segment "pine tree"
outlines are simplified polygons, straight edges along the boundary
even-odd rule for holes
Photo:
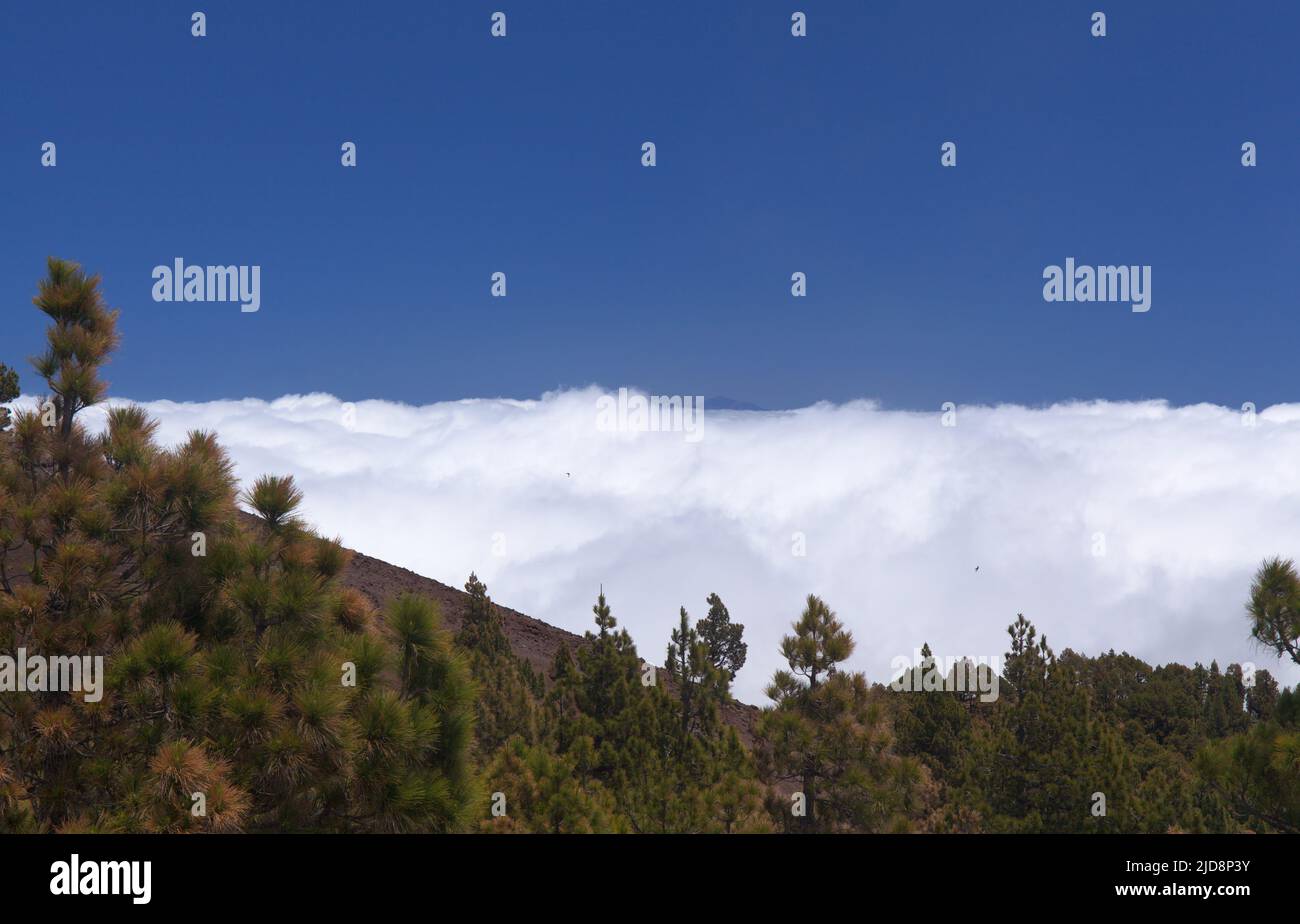
[[[494,800],[499,792],[504,814],[493,817],[481,823],[480,830],[491,833],[531,833],[550,834],[609,833],[626,831],[607,791],[599,782],[579,772],[574,758],[558,755],[546,747],[528,744],[520,738],[514,738],[497,753],[484,774],[494,789]]]
[[[763,713],[757,728],[759,771],[769,782],[781,786],[796,785],[795,797],[802,796],[802,816],[791,814],[793,800],[782,805],[778,816],[788,828],[805,831],[878,831],[905,830],[922,773],[915,762],[894,754],[883,708],[861,673],[845,673],[838,667],[854,650],[853,638],[822,599],[809,594],[803,614],[794,625],[795,634],[784,638],[781,649],[790,669],[777,671],[766,693],[775,704]]]
[[[20,396],[17,372],[0,362],[0,405],[6,404]],[[8,429],[11,417],[9,408],[0,406],[0,432]]]
[[[88,277],[76,264],[50,257],[47,263],[47,278],[41,282],[34,304],[53,320],[47,331],[47,350],[33,361],[34,369],[46,381],[56,418],[55,426],[58,437],[55,459],[60,475],[66,479],[73,460],[69,454],[74,448],[73,431],[76,414],[83,409],[99,403],[105,395],[106,385],[99,377],[100,370],[119,341],[116,326],[118,312],[108,309],[99,290],[99,276]]]
[[[586,643],[577,652],[577,706],[582,715],[590,718],[594,724],[596,746],[602,745],[625,712],[642,695],[641,662],[632,639],[625,629],[620,630],[602,589],[592,610],[597,631],[584,633]]]
[[[761,797],[751,765],[733,729],[723,730],[717,716],[721,680],[683,608],[669,648],[665,682],[640,659],[629,635],[618,625],[602,592],[593,610],[597,632],[588,632],[574,659],[561,647],[552,670],[553,686],[547,698],[547,739],[553,743],[555,758],[583,793],[607,793],[615,811],[611,830],[651,833],[762,830]]]
[[[709,607],[706,617],[698,622],[697,628],[700,639],[706,644],[710,663],[721,672],[725,680],[725,688],[728,689],[745,662],[747,654],[747,646],[743,641],[744,625],[731,622],[727,607],[715,592],[706,599]]]
[[[686,761],[692,739],[699,737],[711,738],[716,731],[718,706],[724,697],[725,682],[722,671],[710,662],[707,644],[702,641],[695,627],[691,627],[686,609],[681,606],[679,616],[679,626],[672,631],[666,661],[668,675],[677,689],[680,730],[678,745],[678,758]]]
[[[705,830],[712,833],[767,833],[774,829],[764,809],[764,788],[758,779],[753,759],[742,743],[734,728],[725,728],[720,743],[715,747],[711,769],[712,776],[705,792],[705,799],[708,822]]]
[[[377,689],[363,702],[360,716],[364,743],[356,775],[363,806],[370,808],[370,830],[400,831],[429,830],[441,832],[463,830],[471,823],[482,796],[471,759],[473,735],[475,689],[462,654],[454,648],[449,633],[442,629],[438,605],[424,596],[405,595],[392,600],[386,611],[387,634],[397,654],[400,685],[396,694]]]
[[[1248,733],[1208,744],[1197,757],[1197,770],[1224,799],[1237,819],[1249,830],[1262,833],[1272,832],[1300,834],[1300,732],[1283,728],[1271,721],[1254,726]]]
[[[913,668],[910,682],[901,694],[896,725],[899,753],[916,756],[936,775],[941,778],[958,763],[967,746],[970,733],[970,714],[962,705],[951,684],[945,684],[944,689],[933,690],[926,686],[926,674],[937,669],[929,645],[925,642],[921,651],[922,663]]]
[[[663,769],[669,783],[688,798],[693,810],[677,819],[678,829],[721,833],[754,832],[771,830],[763,811],[763,789],[757,779],[752,758],[746,751],[735,729],[721,723],[720,708],[729,701],[727,668],[715,662],[707,640],[701,635],[706,619],[691,627],[685,607],[679,609],[679,625],[672,631],[666,661],[670,687],[676,688],[676,702],[671,704],[677,716],[679,733],[671,759]],[[725,617],[725,609],[715,595],[711,595],[715,629]],[[738,643],[743,626],[734,626],[730,637]],[[742,643],[738,659],[730,662],[739,667],[744,658]]]
[[[1283,728],[1292,729],[1300,728],[1300,686],[1295,688],[1282,690],[1277,699],[1277,703],[1273,716],[1273,721]]]
[[[617,620],[612,616],[610,608],[607,603],[602,586],[596,604],[592,607],[598,631],[597,636],[601,639],[605,639],[617,626]]]
[[[1251,621],[1251,636],[1278,655],[1290,657],[1295,663],[1300,664],[1300,581],[1292,561],[1275,558],[1263,563],[1257,572],[1250,593],[1248,615]]]
[[[619,814],[634,833],[675,830],[667,811],[690,810],[689,799],[679,800],[666,771],[678,724],[661,687],[644,683],[643,663],[627,630],[620,629],[602,590],[592,610],[597,632],[587,632],[569,679],[574,709],[560,737],[573,750],[578,764],[611,792]]]
[[[513,736],[520,736],[527,744],[538,741],[538,702],[543,693],[542,685],[526,661],[516,656],[511,649],[503,628],[500,616],[483,583],[472,572],[464,587],[469,599],[456,643],[468,656],[470,669],[479,690],[477,702],[476,741],[479,753],[485,762]]]
[[[1204,694],[1210,729],[1235,730],[1252,719],[1256,720],[1249,729],[1226,738],[1208,741],[1197,756],[1196,765],[1200,774],[1228,806],[1234,817],[1249,830],[1300,833],[1300,732],[1296,732],[1300,688],[1278,694],[1270,676],[1261,671],[1245,699],[1245,716],[1233,711],[1241,706],[1240,668],[1234,665],[1235,671],[1220,678],[1214,665]],[[1275,558],[1262,563],[1251,586],[1247,607],[1252,636],[1267,648],[1300,664],[1300,581],[1292,561]]]
[[[607,792],[620,826],[626,826],[626,800],[619,800],[620,772],[624,763],[623,754],[636,707],[644,695],[639,679],[640,660],[627,632],[619,629],[602,590],[593,609],[598,632],[587,632],[575,656],[564,645],[557,652],[551,673],[552,687],[547,695],[546,738],[557,760],[585,793]],[[581,819],[562,822],[552,817],[551,826],[585,825]]]
[[[510,647],[495,607],[487,593],[486,585],[479,580],[475,573],[471,573],[464,587],[468,600],[461,628],[457,636],[457,645],[490,657],[510,653]]]
[[[1278,684],[1269,671],[1261,669],[1256,672],[1253,685],[1246,692],[1246,708],[1249,715],[1256,722],[1272,720],[1276,711],[1279,697],[1279,688]]]
[[[1140,773],[1128,743],[1116,730],[1114,718],[1097,711],[1094,704],[1109,697],[1089,682],[1090,661],[1068,650],[1059,658],[1022,613],[1007,630],[1011,647],[1004,657],[1004,678],[999,699],[988,711],[987,721],[977,723],[960,782],[951,796],[970,806],[980,817],[983,831],[1015,833],[1164,830],[1151,827],[1149,806],[1145,805]]]

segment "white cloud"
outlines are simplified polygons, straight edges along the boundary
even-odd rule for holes
[[[355,426],[345,426],[345,405],[327,394],[193,404],[148,402],[170,444],[193,428],[216,429],[246,481],[262,473],[293,473],[306,493],[305,513],[316,526],[359,550],[459,587],[475,569],[498,601],[578,633],[587,628],[599,584],[645,656],[660,662],[680,604],[702,617],[705,597],[716,590],[745,627],[751,655],[736,687],[741,697],[755,703],[778,661],[777,646],[810,591],[825,597],[859,642],[851,665],[886,680],[891,659],[928,641],[938,654],[996,655],[1005,650],[1005,627],[1022,611],[1058,650],[1127,650],[1151,662],[1251,661],[1293,684],[1300,672],[1251,645],[1243,607],[1253,570],[1264,556],[1300,554],[1300,404],[1263,410],[1252,429],[1235,410],[1206,405],[1172,408],[1160,402],[960,408],[956,428],[941,427],[939,413],[886,412],[869,402],[815,406],[791,412],[705,412],[702,441],[691,443],[679,433],[609,434],[596,429],[596,388],[549,394],[537,401],[469,400],[414,407],[373,400],[355,404]],[[791,555],[795,532],[806,535],[807,557]],[[505,556],[493,556],[494,534],[503,534]],[[1093,556],[1096,533],[1104,534],[1105,556]]]

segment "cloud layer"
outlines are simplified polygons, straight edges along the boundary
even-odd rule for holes
[[[928,641],[937,654],[997,655],[1005,649],[1005,627],[1022,611],[1058,650],[1126,650],[1151,662],[1251,661],[1293,684],[1300,672],[1251,644],[1243,608],[1253,570],[1264,556],[1300,554],[1300,404],[1271,407],[1249,422],[1240,411],[1207,405],[1172,408],[1161,402],[958,408],[951,428],[935,413],[886,411],[867,401],[782,412],[704,411],[702,438],[693,443],[678,432],[605,432],[597,425],[598,389],[555,392],[533,401],[476,399],[413,407],[376,400],[347,405],[326,394],[192,404],[147,402],[166,443],[179,442],[189,428],[216,429],[246,481],[264,473],[292,473],[306,493],[305,514],[317,528],[364,552],[457,586],[475,569],[502,603],[578,633],[587,628],[599,586],[645,656],[660,663],[680,605],[702,617],[707,594],[717,591],[745,628],[751,651],[736,692],[753,703],[780,660],[776,648],[810,591],[825,597],[859,642],[851,664],[875,680],[887,680],[891,660]]]

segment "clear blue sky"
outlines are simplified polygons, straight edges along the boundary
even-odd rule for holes
[[[118,396],[199,400],[325,390],[340,396],[422,402],[472,396],[534,396],[558,386],[631,385],[666,394],[724,395],[770,408],[874,396],[890,407],[934,408],[944,401],[1042,403],[1072,397],[1271,404],[1300,398],[1293,383],[1300,265],[1300,3],[823,1],[817,0],[466,2],[43,2],[6,5],[0,24],[0,360],[21,365],[27,391],[39,385],[24,360],[38,349],[44,324],[30,302],[47,253],[74,259],[101,273],[126,339],[108,374]],[[1082,262],[1152,264],[1152,311],[1133,315],[1125,305],[1044,303],[1041,270],[1071,255]],[[231,305],[153,303],[151,268],[179,256],[190,262],[262,265],[262,311],[247,315]],[[809,37],[789,36],[791,10],[808,12]],[[509,297],[490,298],[489,275],[508,272]],[[208,38],[190,37],[192,9],[208,13]],[[342,141],[359,144],[359,167],[339,166]],[[489,14],[508,14],[508,38],[489,37]],[[939,145],[958,142],[958,167],[939,167]],[[1090,37],[1089,14],[1106,10],[1109,36]],[[1257,142],[1260,166],[1240,167],[1242,141]],[[794,270],[809,274],[808,298],[789,295]],[[40,144],[58,143],[58,167],[40,167]],[[658,144],[658,167],[639,165],[643,140]]]

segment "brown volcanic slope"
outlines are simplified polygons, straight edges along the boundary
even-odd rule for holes
[[[406,569],[354,551],[352,560],[341,576],[342,583],[361,591],[378,607],[382,608],[390,599],[404,593],[413,593],[429,597],[438,602],[442,612],[444,625],[453,632],[459,631],[469,599],[466,593]],[[536,670],[546,676],[560,645],[566,645],[572,653],[583,641],[581,637],[493,602],[503,623],[503,628],[515,654],[529,661]]]
[[[463,622],[468,599],[466,593],[408,570],[354,551],[353,558],[342,575],[342,582],[362,592],[377,606],[382,608],[390,599],[403,593],[415,593],[434,599],[440,606],[445,627],[457,631]],[[573,651],[585,643],[582,637],[511,609],[494,603],[501,618],[504,632],[515,654],[531,663],[543,676],[547,676],[555,655],[562,645]],[[751,745],[753,727],[759,712],[756,707],[734,701],[723,710],[723,720],[736,728],[746,745]]]

